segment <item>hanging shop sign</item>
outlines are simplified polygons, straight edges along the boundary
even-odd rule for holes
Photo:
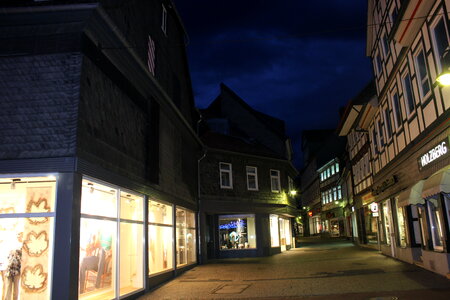
[[[428,151],[421,155],[418,159],[419,170],[421,170],[426,167],[432,163],[437,161],[445,157],[449,154],[449,144],[448,137],[446,138],[435,145]]]
[[[375,187],[374,187],[372,191],[373,195],[378,195],[385,191],[388,188],[392,186],[398,181],[396,176],[394,175],[385,180],[379,185]]]
[[[375,198],[372,192],[370,192],[365,194],[361,197],[362,199],[362,205],[367,205],[369,203],[374,201],[375,199]]]
[[[373,218],[374,217],[377,217],[379,215],[379,211],[378,204],[374,202],[375,203],[371,203],[369,207],[372,213]]]

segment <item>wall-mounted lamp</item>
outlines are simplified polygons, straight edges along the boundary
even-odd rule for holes
[[[296,196],[297,195],[297,191],[295,190],[291,190],[290,193],[291,196]]]
[[[441,72],[436,79],[436,80],[440,85],[445,86],[449,86],[450,84],[450,49],[448,46],[442,55],[441,63],[442,65],[442,70]]]

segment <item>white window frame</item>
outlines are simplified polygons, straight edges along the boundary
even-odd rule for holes
[[[428,71],[427,57],[425,52],[423,48],[421,47],[415,52],[414,57],[414,62],[416,74],[416,78],[418,82],[418,84],[421,102],[422,101],[431,93],[432,86],[431,85],[430,79],[430,75]],[[423,61],[425,65],[426,75],[424,78],[421,78],[420,69],[418,59],[418,57],[421,53],[425,61]],[[423,88],[423,84],[426,80],[428,82],[429,90],[424,94]]]
[[[404,102],[408,118],[414,113],[415,109],[415,101],[412,83],[411,74],[408,72],[406,72],[402,74],[402,82],[403,94]],[[408,93],[406,85],[406,77],[410,78],[409,79],[410,90],[410,94],[412,98],[410,99],[407,98]],[[413,109],[411,111],[410,108],[409,101],[411,100],[413,105]]]
[[[220,175],[219,173],[220,187],[223,189],[233,189],[233,185],[232,170],[232,165],[231,163],[219,162],[219,169]],[[228,174],[229,178],[230,184],[229,186],[225,185],[223,185],[222,179],[222,175],[223,173]],[[222,169],[222,165],[228,165],[230,170]]]
[[[259,190],[258,181],[257,171],[257,167],[251,166],[246,166],[246,171],[247,185],[247,189],[251,191],[257,191]],[[254,177],[255,181],[255,187],[250,187],[249,184],[249,177]],[[252,170],[253,168],[254,172],[249,172],[249,170]]]
[[[163,3],[162,5],[162,14],[161,29],[166,36],[167,34],[167,10],[164,5]]]
[[[441,8],[441,10],[437,13],[443,15],[439,17],[438,17],[433,21],[431,26],[430,27],[431,37],[433,48],[434,55],[436,62],[436,71],[439,75],[442,71],[441,58],[439,57],[439,53],[437,47],[437,43],[436,38],[435,29],[437,25],[440,21],[443,21],[444,27],[446,32],[447,42],[447,43],[450,47],[449,34],[449,33],[445,18],[444,17],[444,13]]]
[[[271,191],[274,192],[281,192],[280,174],[280,170],[270,169],[270,177]],[[277,188],[276,186],[274,190],[274,188],[273,184],[272,179],[277,179]],[[272,175],[272,172],[276,172],[277,174],[276,176]]]

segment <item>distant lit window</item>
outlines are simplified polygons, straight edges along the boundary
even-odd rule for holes
[[[339,163],[336,163],[335,166],[336,171],[338,174],[339,170]]]
[[[162,6],[162,17],[161,28],[165,35],[166,34],[167,36],[167,11],[163,3]]]
[[[249,190],[257,191],[258,189],[257,167],[248,166],[246,166],[247,184],[248,191]]]
[[[338,186],[338,199],[342,199],[342,190],[341,186]]]
[[[422,49],[416,54],[415,58],[415,62],[417,75],[417,78],[419,82],[419,89],[422,100],[430,91],[429,75],[428,74],[426,61],[424,52]]]
[[[273,192],[279,192],[281,191],[280,182],[280,171],[276,170],[270,170],[271,186],[272,193]]]
[[[219,163],[220,173],[220,187],[224,189],[231,189],[233,188],[232,181],[232,165],[228,163],[221,163],[223,162]]]
[[[331,167],[331,175],[334,175],[335,173],[335,168],[333,164]]]

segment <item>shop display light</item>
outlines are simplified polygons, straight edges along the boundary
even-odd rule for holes
[[[297,195],[297,191],[295,190],[291,190],[290,193],[291,196],[296,196]]]

